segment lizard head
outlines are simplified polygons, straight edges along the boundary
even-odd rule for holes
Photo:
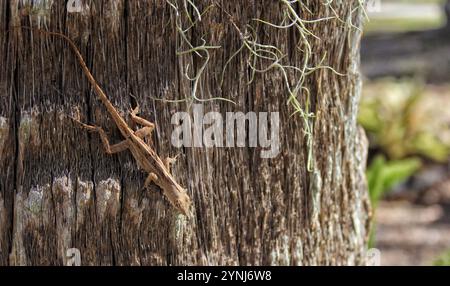
[[[184,215],[188,217],[190,213],[191,201],[185,190],[183,188],[183,194],[178,198],[174,204],[179,211]]]
[[[190,213],[191,200],[187,194],[186,190],[177,184],[170,184],[165,190],[165,194],[166,196],[175,208],[183,214],[183,215],[188,216]]]

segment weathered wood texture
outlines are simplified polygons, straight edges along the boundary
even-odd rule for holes
[[[187,64],[197,70],[202,61],[194,55],[176,56],[180,38],[175,29],[175,13],[165,1],[89,1],[89,9],[82,13],[67,13],[64,1],[50,1],[48,14],[29,13],[18,0],[0,0],[0,26],[2,30],[19,25],[31,25],[65,33],[76,42],[96,78],[114,104],[124,113],[129,107],[134,93],[142,107],[142,114],[158,124],[153,140],[160,156],[182,154],[173,168],[174,175],[194,201],[194,215],[186,219],[178,216],[156,187],[142,191],[145,174],[141,173],[128,152],[110,156],[105,154],[98,136],[79,129],[66,115],[79,108],[82,120],[104,126],[114,142],[121,139],[111,120],[93,93],[74,56],[62,41],[18,29],[0,35],[0,265],[65,264],[67,248],[80,248],[82,265],[132,265],[222,264],[263,265],[363,264],[370,209],[364,175],[367,143],[364,134],[357,125],[356,118],[360,93],[359,60],[360,31],[336,19],[307,25],[320,39],[310,38],[316,65],[326,54],[325,63],[347,76],[339,76],[325,68],[311,74],[306,82],[312,97],[312,111],[316,113],[314,141],[315,172],[306,171],[307,150],[301,118],[290,116],[293,110],[287,103],[287,93],[280,73],[276,71],[256,75],[254,82],[248,85],[247,51],[238,55],[226,69],[224,85],[220,87],[220,78],[225,62],[242,45],[239,36],[221,9],[213,6],[187,35],[194,44],[200,44],[202,36],[209,44],[222,47],[211,51],[211,60],[201,80],[200,97],[222,96],[236,101],[237,106],[221,101],[204,103],[205,111],[280,111],[281,154],[273,159],[260,159],[260,148],[175,148],[170,145],[172,111],[190,111],[187,105],[154,101],[152,97],[163,99],[183,98],[191,92],[192,83],[183,76]],[[220,1],[223,8],[229,11],[242,29],[256,17],[277,23],[282,21],[281,6],[276,0],[259,1]],[[299,35],[292,30],[283,31],[259,24],[256,29],[262,42],[274,43],[286,50],[293,49]],[[342,19],[352,19],[354,25],[361,26],[361,12],[356,1],[334,1],[332,5]],[[304,16],[308,19],[332,16],[333,12],[318,0],[307,3],[314,16]],[[302,63],[302,52],[290,55],[292,63]],[[213,1],[195,1],[202,11]]]

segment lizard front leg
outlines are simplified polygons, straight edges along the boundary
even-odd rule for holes
[[[164,164],[167,170],[170,173],[171,166],[175,163],[177,158],[179,155],[179,154],[174,157],[166,157],[163,161]]]
[[[144,183],[144,188],[146,188],[153,182],[157,183],[156,182],[158,179],[157,175],[155,173],[151,172],[146,179]]]
[[[136,115],[139,113],[139,104],[136,108],[131,110],[130,113],[131,118],[134,122],[143,126],[145,126],[144,127],[136,131],[135,130],[135,135],[142,139],[146,138],[150,138],[148,139],[151,140],[151,135],[155,127],[155,124],[150,122],[147,120]]]
[[[152,127],[144,127],[134,132],[135,135],[142,139],[147,138],[151,139],[151,135],[154,128]]]
[[[136,123],[146,127],[149,127],[153,129],[155,128],[155,124],[137,115],[139,112],[139,104],[138,106],[130,111],[130,115],[132,120]]]
[[[88,125],[79,121],[80,120],[72,119],[76,122],[82,126],[82,128],[86,129],[91,132],[98,132],[100,136],[102,142],[105,149],[106,153],[111,154],[112,154],[124,151],[128,149],[129,147],[129,142],[126,140],[123,141],[113,145],[110,145],[108,138],[105,131],[100,127],[96,126]]]

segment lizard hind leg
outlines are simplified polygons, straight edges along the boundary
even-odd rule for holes
[[[118,153],[124,151],[129,148],[129,141],[125,140],[113,145],[110,144],[107,136],[105,131],[100,127],[98,126],[94,126],[83,123],[76,119],[72,119],[76,122],[83,128],[89,131],[90,132],[95,132],[99,133],[102,142],[105,149],[106,153],[111,154]]]
[[[139,105],[135,108],[130,110],[130,115],[132,120],[136,123],[146,127],[149,127],[153,130],[155,128],[155,124],[137,115],[139,112]]]
[[[147,139],[150,143],[151,145],[152,140],[151,136],[153,131],[155,127],[155,124],[141,117],[137,116],[139,112],[139,105],[135,108],[130,110],[130,115],[133,122],[140,125],[144,126],[144,127],[136,131],[135,130],[135,135],[142,139]]]
[[[144,183],[144,189],[148,188],[148,186],[153,182],[157,183],[156,182],[158,179],[157,175],[155,173],[151,172],[147,177]]]

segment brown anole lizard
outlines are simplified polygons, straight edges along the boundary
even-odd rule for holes
[[[161,159],[152,147],[145,142],[143,138],[150,137],[155,125],[142,117],[136,116],[139,112],[139,105],[134,109],[130,110],[131,119],[136,123],[144,127],[136,131],[130,128],[124,119],[110,101],[93,76],[87,66],[80,52],[72,40],[64,34],[26,27],[22,27],[48,35],[56,36],[65,40],[69,45],[78,59],[83,71],[101,102],[103,103],[125,140],[111,146],[105,132],[101,127],[84,124],[77,119],[72,118],[84,128],[90,131],[99,133],[102,142],[107,153],[112,154],[128,150],[130,150],[139,167],[149,174],[148,175],[143,187],[146,188],[153,182],[161,188],[164,194],[175,208],[187,217],[190,212],[191,201],[185,189],[179,185],[170,172],[170,165],[176,160],[172,158]]]

